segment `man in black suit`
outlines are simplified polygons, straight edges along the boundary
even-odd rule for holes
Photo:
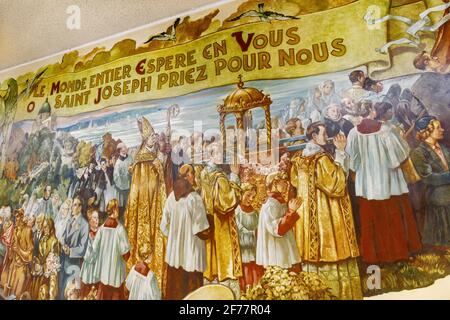
[[[114,186],[113,175],[113,167],[108,166],[108,162],[106,158],[101,158],[100,163],[100,169],[96,171],[95,178],[95,187],[96,185],[95,191],[97,195],[96,205],[98,206],[100,212],[104,212],[108,201],[112,198],[114,198],[113,194],[115,190],[113,186]]]

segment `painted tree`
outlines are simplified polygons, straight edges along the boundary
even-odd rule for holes
[[[7,156],[7,150],[18,103],[23,97],[29,97],[36,86],[47,69],[47,68],[35,74],[31,81],[27,80],[25,83],[25,87],[19,94],[19,86],[16,79],[11,78],[6,80],[0,87],[0,160],[0,176],[2,178]]]
[[[8,144],[17,107],[18,97],[18,85],[16,79],[8,79],[2,87],[3,90],[0,91],[0,126],[1,130],[0,135],[0,176],[2,178],[7,156],[7,150]],[[7,87],[4,90],[3,87]]]

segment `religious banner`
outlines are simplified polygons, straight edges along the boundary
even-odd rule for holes
[[[110,52],[100,52],[94,55],[91,61],[84,62],[78,61],[65,72],[60,72],[60,66],[50,66],[28,99],[24,99],[18,104],[17,120],[35,118],[38,106],[48,99],[58,115],[67,116],[101,109],[113,105],[173,96],[174,92],[178,95],[235,82],[238,74],[245,72],[247,80],[291,78],[302,77],[348,69],[363,65],[368,65],[369,74],[390,68],[390,57],[375,50],[389,41],[388,23],[373,29],[363,18],[369,8],[376,8],[373,13],[380,17],[390,12],[391,1],[381,0],[377,1],[355,1],[326,11],[303,15],[295,19],[283,20],[272,23],[250,23],[224,28],[193,40],[156,50],[146,45],[134,48],[134,44],[124,40],[112,48]],[[418,14],[427,4],[420,1],[413,4],[394,8],[399,14]],[[406,70],[396,70],[409,72],[413,71],[410,65]],[[25,84],[29,77],[19,77]],[[370,30],[370,42],[366,37]],[[356,18],[348,20],[349,15]]]
[[[433,284],[440,279],[450,286],[450,181],[448,174],[450,159],[450,74],[449,0],[277,0],[233,0],[211,9],[201,9],[128,33],[127,37],[86,47],[20,67],[0,72],[0,266],[0,296],[6,299],[115,300],[204,299],[208,298],[298,300],[408,298],[394,292],[405,290],[429,290],[427,294],[450,299]]]

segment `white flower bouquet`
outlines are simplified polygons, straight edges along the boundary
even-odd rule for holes
[[[53,253],[55,252],[50,252],[47,257],[44,270],[44,275],[47,279],[48,278],[53,275],[55,275],[59,272],[61,267],[59,256]]]

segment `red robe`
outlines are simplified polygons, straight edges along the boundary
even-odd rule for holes
[[[360,224],[360,250],[362,261],[368,264],[389,263],[408,259],[414,253],[419,252],[422,248],[421,240],[408,194],[394,195],[385,200],[369,200],[362,197],[358,197]],[[380,130],[381,123],[374,120],[365,120],[357,127],[359,132],[367,134],[374,133]]]

